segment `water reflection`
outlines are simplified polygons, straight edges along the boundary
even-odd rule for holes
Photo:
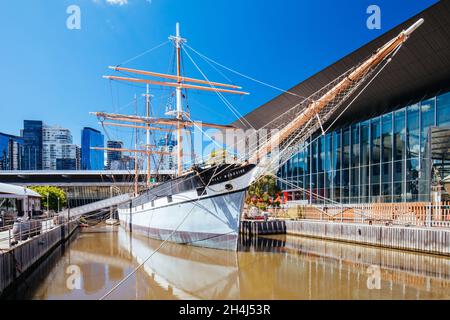
[[[241,240],[239,252],[221,251],[167,243],[134,275],[107,298],[113,299],[437,299],[450,299],[450,259],[442,257],[405,252],[290,236],[264,237]],[[161,242],[136,235],[131,236],[120,228],[113,232],[102,232],[110,229],[104,227],[80,235],[53,265],[44,280],[30,291],[35,299],[97,299],[110,289],[160,246]],[[65,273],[70,265],[80,266],[80,289],[71,289],[68,282],[73,275]]]

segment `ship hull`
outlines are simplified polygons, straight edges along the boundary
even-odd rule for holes
[[[182,244],[226,250],[237,250],[240,218],[243,209],[246,191],[253,178],[254,170],[249,170],[241,176],[206,187],[200,192],[194,188],[185,192],[159,198],[126,208],[119,209],[119,218],[121,223],[125,228],[154,239],[165,240]]]

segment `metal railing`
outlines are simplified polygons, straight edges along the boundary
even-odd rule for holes
[[[48,217],[35,219],[26,220],[20,221],[22,220],[15,221],[14,225],[10,225],[0,228],[0,251],[7,251],[12,248],[16,245],[28,240],[34,237],[48,232],[63,224],[67,224],[78,219],[75,217],[68,220],[67,218],[61,219],[58,216],[49,218]]]
[[[295,205],[289,208],[279,209],[271,212],[272,216],[280,218],[301,219],[353,223],[413,226],[450,228],[450,203],[446,203],[436,204],[428,202],[416,202],[414,203],[379,203],[357,204],[309,204]]]

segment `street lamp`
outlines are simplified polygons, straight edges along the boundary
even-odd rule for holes
[[[47,194],[47,215],[49,216],[50,215],[49,212],[49,191]]]
[[[58,203],[58,211],[57,211],[59,214],[60,210],[60,203],[59,199],[60,200],[58,195],[57,199]]]

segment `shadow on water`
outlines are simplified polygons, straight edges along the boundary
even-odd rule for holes
[[[245,238],[241,237],[238,252],[217,250],[167,243],[156,252],[162,242],[137,235],[131,235],[121,228],[110,229],[103,227],[81,234],[65,248],[58,248],[22,285],[12,298],[55,299],[97,299],[127,275],[148,256],[153,255],[141,268],[107,298],[110,299],[450,299],[450,258],[334,242],[286,235]],[[79,274],[67,272],[74,265]]]
[[[239,238],[238,249],[239,252],[279,252],[286,246],[286,241],[285,237],[279,237],[275,238],[267,237],[257,237],[245,235]]]

